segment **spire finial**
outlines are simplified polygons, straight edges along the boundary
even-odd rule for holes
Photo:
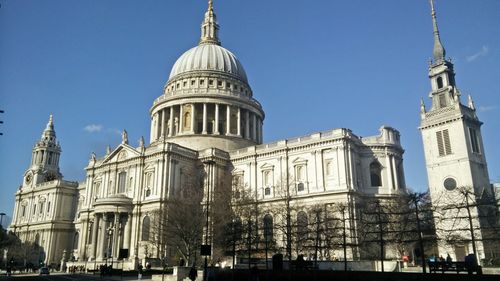
[[[53,130],[53,116],[51,113],[49,116],[48,124],[47,122],[46,130]]]
[[[426,113],[426,109],[425,104],[423,98],[421,98],[420,103],[420,110],[422,114],[425,114]]]
[[[431,9],[431,13],[433,24],[434,41],[434,45],[433,52],[434,62],[439,62],[445,60],[445,50],[440,40],[440,38],[439,31],[437,23],[436,13],[434,5],[434,0],[430,0]]]
[[[471,96],[472,95],[468,95],[468,107],[473,110],[475,110],[475,105],[473,100]]]
[[[216,16],[213,9],[213,0],[208,0],[208,8],[205,14],[204,20],[201,26],[201,35],[200,44],[213,44],[220,45],[220,42],[218,38],[218,33],[219,27],[216,20]]]

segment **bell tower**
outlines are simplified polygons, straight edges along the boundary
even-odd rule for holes
[[[461,102],[461,95],[456,85],[453,63],[445,57],[446,52],[441,42],[433,0],[430,0],[434,39],[433,58],[430,63],[429,70],[429,78],[431,82],[431,90],[429,96],[431,100],[431,105],[428,111],[422,98],[420,107],[421,119],[420,130],[422,134],[429,188],[434,208],[445,210],[449,209],[450,213],[434,213],[439,249],[439,255],[445,256],[449,253],[455,260],[462,260],[464,255],[475,252],[479,258],[484,257],[484,251],[481,240],[482,231],[479,216],[480,211],[476,203],[483,197],[492,193],[487,167],[481,133],[482,122],[478,119],[472,97],[468,97],[467,105]],[[471,235],[469,220],[464,219],[467,215],[467,208],[471,210],[475,234]]]
[[[30,188],[38,184],[62,178],[62,175],[59,170],[59,162],[61,151],[60,145],[57,141],[53,121],[53,116],[51,115],[39,141],[36,142],[33,148],[32,153],[31,165],[24,175],[23,187]]]

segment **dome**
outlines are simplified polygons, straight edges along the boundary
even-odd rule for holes
[[[242,65],[233,53],[219,45],[213,44],[200,44],[181,55],[172,68],[169,78],[171,80],[178,75],[195,71],[212,71],[225,73],[246,83],[248,83],[246,74]]]

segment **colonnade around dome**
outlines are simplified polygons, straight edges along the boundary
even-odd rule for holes
[[[151,142],[159,140],[163,138],[168,138],[183,135],[217,135],[237,137],[249,140],[256,143],[262,143],[263,139],[262,128],[262,117],[254,112],[245,108],[235,105],[209,102],[203,103],[194,103],[173,105],[161,109],[154,113],[152,122],[151,135]]]

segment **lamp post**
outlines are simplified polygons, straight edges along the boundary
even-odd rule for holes
[[[112,251],[112,238],[114,230],[114,228],[115,227],[111,226],[107,229],[108,235],[108,242],[107,257],[111,257],[111,268],[113,264],[113,259],[111,251]],[[107,263],[107,258],[106,260],[106,265]]]
[[[3,216],[7,215],[6,214],[2,212],[1,214],[0,212],[0,228],[4,229],[3,228]]]
[[[232,260],[232,280],[234,281],[235,264],[236,252],[236,220],[233,216],[232,221]]]

